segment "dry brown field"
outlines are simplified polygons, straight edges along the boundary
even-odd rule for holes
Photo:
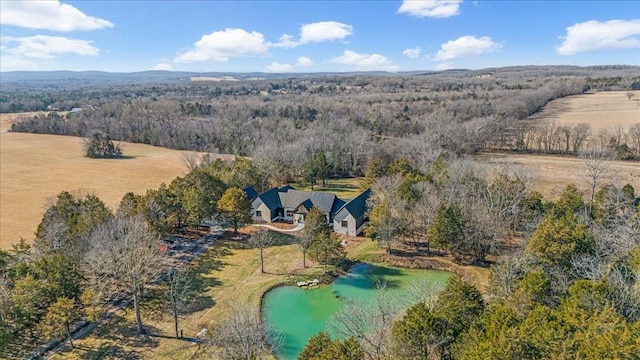
[[[493,165],[514,169],[531,177],[533,181],[532,189],[540,192],[546,199],[555,199],[567,184],[573,183],[580,189],[584,191],[588,190],[588,184],[584,178],[585,168],[584,162],[580,158],[545,155],[517,154],[499,154],[491,153],[479,155],[479,159],[483,162]],[[629,183],[639,192],[640,188],[640,162],[626,161],[610,161],[606,182],[622,186]]]
[[[126,159],[91,159],[83,157],[83,139],[76,137],[3,132],[0,135],[0,249],[6,249],[22,237],[31,242],[49,200],[64,190],[74,192],[97,194],[113,210],[126,192],[145,193],[148,188],[156,188],[163,182],[168,183],[176,177],[187,173],[181,159],[181,152],[152,146],[128,143],[121,143]],[[3,115],[1,119],[3,131],[10,118]]]
[[[552,101],[539,113],[527,118],[534,121],[547,121],[554,120],[560,125],[573,125],[583,122],[589,124],[593,130],[611,129],[617,126],[628,127],[636,123],[640,123],[640,91],[635,91],[631,101],[628,97],[626,91],[611,91],[571,96]],[[561,193],[563,188],[570,183],[575,183],[580,189],[587,190],[588,184],[584,178],[585,166],[584,162],[578,158],[567,156],[521,154],[487,153],[479,156],[481,161],[498,166],[509,166],[529,174],[533,179],[533,189],[542,193],[545,197],[553,199]],[[640,192],[640,162],[634,161],[611,161],[606,181],[618,185],[632,184],[636,190]]]
[[[608,92],[600,92],[571,96],[552,101],[539,113],[527,118],[530,120],[556,120],[559,125],[574,125],[580,123],[586,123],[590,125],[592,129],[596,130],[621,126],[626,128],[636,123],[640,123],[640,91],[633,91],[634,95],[630,101],[626,91],[612,91]]]

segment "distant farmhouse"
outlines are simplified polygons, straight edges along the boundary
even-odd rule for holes
[[[348,235],[357,235],[361,233],[366,223],[367,200],[370,194],[370,190],[366,190],[353,199],[341,199],[332,193],[296,190],[290,184],[280,188],[276,187],[259,194],[253,187],[247,187],[243,189],[252,205],[252,212],[253,220],[257,222],[265,222],[284,221],[298,223],[303,223],[306,214],[315,206],[325,213],[328,223],[332,224],[333,230],[337,233]]]

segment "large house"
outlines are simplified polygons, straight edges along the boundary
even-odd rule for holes
[[[315,206],[325,213],[328,223],[332,224],[333,230],[337,233],[349,235],[357,235],[361,233],[366,223],[367,200],[370,194],[370,190],[366,190],[353,199],[341,199],[332,193],[296,190],[290,184],[280,188],[276,187],[259,194],[253,187],[247,187],[243,190],[252,204],[252,214],[254,221],[271,223],[275,221],[304,222],[305,215]]]

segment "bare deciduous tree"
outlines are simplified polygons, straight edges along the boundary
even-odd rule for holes
[[[193,291],[193,282],[190,274],[185,268],[175,268],[167,274],[167,287],[165,291],[165,295],[169,305],[169,310],[174,319],[175,337],[180,338],[178,327],[178,317],[183,311],[189,300]]]
[[[200,166],[202,161],[202,157],[197,153],[195,152],[190,151],[186,152],[182,152],[181,154],[181,158],[182,162],[190,173],[192,171],[194,170]]]
[[[572,145],[574,154],[579,154],[582,150],[584,143],[591,133],[591,130],[589,125],[585,123],[578,123],[573,128],[573,138]]]
[[[635,157],[638,158],[640,157],[640,123],[636,123],[636,124],[630,126],[629,129],[628,135],[630,144],[631,147]]]
[[[635,95],[636,94],[632,91],[627,91],[626,94],[626,95],[628,98],[630,102],[631,100]]]
[[[264,249],[268,247],[273,244],[274,240],[273,234],[267,230],[262,229],[252,232],[251,236],[249,239],[249,244],[254,247],[259,249],[260,253],[261,273],[264,273]]]
[[[212,332],[211,344],[212,346],[211,350],[218,355],[220,359],[227,360],[236,360],[253,359],[257,360],[266,358],[278,349],[282,341],[282,336],[276,331],[267,326],[263,320],[259,311],[245,307],[232,308],[230,317],[222,321]]]
[[[589,214],[593,217],[593,208],[595,195],[597,190],[609,175],[610,165],[609,163],[610,157],[604,150],[597,150],[595,151],[585,152],[581,154],[581,156],[584,166],[581,176],[587,183],[590,191]]]
[[[398,305],[386,290],[385,284],[378,284],[378,288],[371,303],[364,303],[351,300],[347,300],[344,305],[333,318],[333,322],[328,325],[346,337],[353,337],[358,342],[365,353],[368,359],[379,360],[388,358],[391,345],[391,332],[393,324],[400,314],[398,310]]]
[[[140,299],[144,286],[155,280],[162,271],[162,255],[157,235],[150,230],[142,217],[128,217],[126,218],[116,218],[104,225],[99,226],[89,237],[89,250],[85,258],[85,265],[92,282],[104,284],[112,295],[124,295],[130,297],[133,301],[138,335],[144,333],[140,311]]]

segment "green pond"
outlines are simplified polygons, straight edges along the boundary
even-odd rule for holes
[[[355,264],[347,275],[338,278],[332,284],[314,289],[305,290],[295,286],[286,286],[274,288],[265,295],[263,306],[264,318],[270,326],[282,333],[283,337],[283,342],[278,354],[281,359],[295,359],[310,338],[320,331],[328,331],[333,336],[337,336],[327,325],[331,318],[340,308],[345,299],[351,299],[365,303],[373,298],[378,282],[385,281],[387,291],[393,296],[398,298],[398,307],[407,308],[414,297],[408,296],[408,290],[415,287],[411,284],[426,284],[436,290],[443,288],[447,280],[453,274],[445,271],[409,269],[369,264]]]

